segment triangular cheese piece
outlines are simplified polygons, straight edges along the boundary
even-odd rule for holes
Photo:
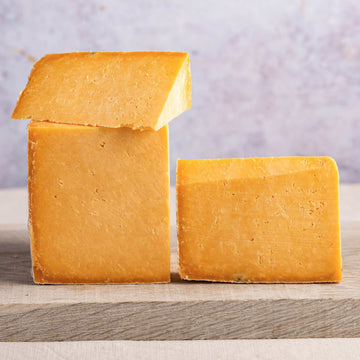
[[[189,58],[188,53],[161,52],[83,52],[81,53],[51,54],[44,57],[34,65],[26,87],[19,97],[16,107],[12,115],[15,119],[30,119],[60,123],[111,127],[129,127],[133,129],[150,129],[157,130],[191,107],[191,82]]]

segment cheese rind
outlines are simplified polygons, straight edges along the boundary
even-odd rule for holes
[[[168,129],[166,125],[158,131],[135,131],[127,128],[111,129],[97,127],[66,125],[32,121],[29,125],[28,136],[29,176],[28,180],[29,196],[29,215],[34,281],[38,283],[128,283],[165,282],[170,281],[170,227],[169,204]]]
[[[110,127],[128,127],[134,129],[150,129],[157,130],[191,107],[191,82],[189,56],[187,53],[168,52],[84,52],[82,53],[50,54],[39,60],[32,69],[27,86],[20,95],[12,115],[13,119],[25,119],[29,118],[40,121],[45,120],[52,122]]]
[[[177,187],[179,266],[180,275],[184,279],[235,282],[332,282],[341,280],[341,256],[339,215],[338,174],[336,163],[328,157],[284,157],[279,158],[226,159],[212,160],[178,160],[177,169]]]

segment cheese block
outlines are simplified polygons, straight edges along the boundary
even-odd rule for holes
[[[99,127],[68,125],[31,121],[28,128],[29,200],[29,222],[34,281],[38,283],[133,283],[166,282],[170,281],[170,240],[169,195],[168,131],[167,125],[156,131],[136,131],[126,128],[111,129]]]
[[[35,64],[30,75],[27,86],[21,94],[12,115],[13,119],[25,119],[29,118],[40,121],[45,120],[59,123],[93,125],[107,127],[128,127],[134,129],[150,129],[157,130],[191,107],[191,83],[189,58],[188,53],[162,52],[84,52],[80,53],[52,54],[47,55]]]
[[[179,262],[180,277],[189,280],[202,280],[232,282],[256,282],[265,283],[288,282],[298,283],[315,282],[334,282],[342,280],[341,261],[339,215],[338,174],[336,163],[329,157],[281,157],[275,158],[222,159],[212,160],[179,160],[177,166],[177,207]]]

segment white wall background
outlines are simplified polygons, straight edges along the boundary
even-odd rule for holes
[[[26,121],[11,120],[10,116],[18,95],[25,85],[32,65],[32,58],[38,59],[46,53],[77,51],[114,51],[159,50],[186,51],[190,52],[193,83],[193,108],[172,122],[170,128],[172,183],[177,158],[198,158],[297,155],[331,155],[339,164],[341,182],[360,182],[360,0],[254,0],[250,1],[232,0],[143,0],[115,1],[75,0],[71,1],[31,0],[0,0],[0,187],[22,186],[26,185]]]

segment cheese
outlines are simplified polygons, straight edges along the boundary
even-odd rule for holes
[[[177,167],[177,190],[179,267],[181,278],[189,280],[203,280],[233,282],[333,282],[342,280],[341,261],[339,215],[338,174],[336,163],[329,157],[282,157],[276,158],[225,159],[213,160],[179,160]]]
[[[106,127],[128,127],[134,129],[149,129],[158,130],[174,118],[191,107],[191,84],[189,58],[187,53],[165,52],[88,52],[84,53],[51,54],[44,57],[34,65],[27,86],[20,96],[12,117],[16,119],[24,119],[29,118],[40,121],[45,120],[52,122],[72,124],[94,125]]]
[[[168,129],[166,125],[158,131],[135,131],[127,128],[111,129],[98,127],[67,125],[32,121],[29,125],[29,146],[28,150],[29,178],[29,216],[34,280],[38,283],[128,283],[165,282],[170,281],[170,230],[169,207]]]

